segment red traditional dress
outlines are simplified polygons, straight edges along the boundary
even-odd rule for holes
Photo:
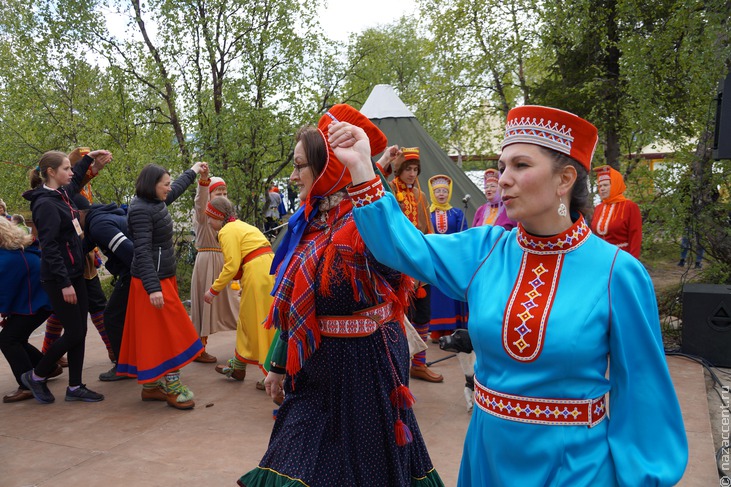
[[[615,245],[631,254],[636,258],[640,257],[642,238],[642,216],[638,205],[623,195],[626,186],[620,173],[609,166],[595,168],[598,181],[610,180],[611,185],[610,194],[595,209],[591,225],[592,230],[604,240]]]

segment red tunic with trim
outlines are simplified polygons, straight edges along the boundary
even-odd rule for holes
[[[629,199],[611,204],[600,203],[595,210],[591,225],[593,231],[604,240],[615,245],[631,254],[636,258],[640,257],[642,238],[642,219],[640,210],[638,205]]]

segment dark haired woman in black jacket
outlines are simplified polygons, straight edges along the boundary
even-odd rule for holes
[[[46,384],[46,379],[55,370],[58,360],[67,352],[69,367],[69,384],[65,397],[66,401],[96,402],[103,400],[104,396],[88,389],[82,382],[82,372],[84,359],[88,304],[83,274],[83,258],[78,211],[70,197],[79,191],[84,176],[91,163],[95,162],[102,166],[111,160],[111,153],[103,149],[89,152],[73,169],[66,154],[58,151],[50,151],[43,154],[36,168],[30,171],[29,176],[32,190],[24,193],[23,197],[31,202],[31,210],[41,248],[41,260],[40,279],[52,306],[64,329],[64,334],[49,349],[33,370],[24,373],[21,377],[23,383],[33,394],[36,400],[42,403],[52,403],[55,399]]]
[[[203,345],[178,295],[176,279],[176,264],[173,245],[173,221],[167,207],[181,195],[206,165],[198,162],[173,181],[165,168],[151,164],[144,167],[136,181],[136,196],[130,204],[128,214],[128,230],[134,246],[128,305],[119,360],[116,374],[136,377],[143,386],[141,396],[144,401],[161,400],[178,409],[194,408],[193,393],[181,384],[179,369],[202,353]]]

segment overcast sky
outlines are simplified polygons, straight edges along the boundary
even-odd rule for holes
[[[350,33],[360,32],[368,28],[391,23],[401,16],[416,13],[416,0],[379,0],[357,1],[329,0],[327,8],[321,11],[320,20],[322,25],[328,36],[335,40],[345,41]]]

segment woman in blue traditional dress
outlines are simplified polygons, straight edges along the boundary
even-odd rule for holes
[[[571,113],[547,107],[525,106],[510,110],[499,163],[502,198],[509,216],[520,224],[510,232],[499,226],[484,226],[451,235],[422,235],[403,217],[394,198],[385,193],[369,162],[367,137],[362,130],[344,123],[330,125],[329,140],[337,157],[349,167],[354,185],[349,189],[354,205],[354,219],[368,248],[380,262],[436,286],[454,298],[466,300],[470,306],[469,331],[476,354],[475,407],[465,441],[458,486],[670,486],[680,481],[687,463],[688,451],[682,416],[665,359],[654,291],[649,275],[639,261],[593,234],[581,213],[590,206],[587,180],[598,136],[595,126]]]
[[[301,206],[289,221],[288,231],[279,247],[272,266],[277,272],[273,304],[265,326],[280,329],[279,339],[275,343],[265,387],[273,398],[285,393],[266,452],[258,467],[238,479],[240,487],[340,487],[344,486],[437,487],[444,485],[430,461],[411,406],[413,399],[408,389],[409,351],[402,321],[413,285],[412,279],[377,262],[365,247],[352,218],[352,204],[346,190],[351,181],[347,171],[331,151],[324,135],[331,120],[346,120],[364,129],[370,136],[369,154],[383,152],[387,140],[377,127],[355,109],[343,104],[333,106],[321,119],[317,128],[309,126],[298,131],[291,181],[298,186]]]

